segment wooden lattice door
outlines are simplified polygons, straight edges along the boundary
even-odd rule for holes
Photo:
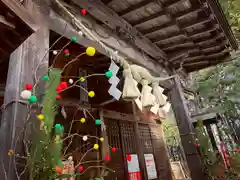
[[[125,180],[129,179],[129,175],[128,174],[126,156],[129,154],[137,154],[136,140],[134,130],[134,124],[129,122],[121,121],[110,119],[104,119],[105,123],[106,123],[107,129],[108,142],[111,148],[112,147],[116,147],[118,151],[115,153],[110,152],[111,156],[111,160],[108,165],[116,171],[115,173],[110,173],[108,177],[105,179],[110,180]]]

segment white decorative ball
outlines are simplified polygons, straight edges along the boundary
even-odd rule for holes
[[[27,90],[23,90],[20,95],[21,97],[21,98],[25,99],[29,99],[32,94],[31,91]]]
[[[68,160],[71,161],[73,160],[73,157],[71,156],[69,156]]]
[[[78,34],[81,36],[83,36],[83,32],[82,31],[78,31]]]
[[[88,137],[87,136],[83,136],[83,141],[87,141],[88,139]]]
[[[54,50],[53,53],[53,55],[57,55],[58,54],[57,50]]]
[[[72,84],[74,83],[73,79],[69,79],[69,83]]]

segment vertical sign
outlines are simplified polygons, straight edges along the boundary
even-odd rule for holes
[[[140,174],[140,170],[139,166],[138,157],[136,154],[130,154],[132,155],[127,155],[126,160],[127,158],[127,163],[129,176],[129,180],[141,180]]]
[[[147,171],[148,179],[149,180],[153,179],[157,179],[157,173],[155,163],[153,154],[144,154],[145,162]]]

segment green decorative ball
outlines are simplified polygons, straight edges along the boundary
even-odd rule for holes
[[[72,39],[72,41],[75,41],[73,42],[77,41],[77,37],[75,36],[73,36]]]
[[[55,127],[55,132],[56,134],[60,134],[63,133],[64,129],[64,127],[60,124],[56,124]]]
[[[100,119],[96,119],[95,122],[96,125],[101,125],[101,120]]]
[[[49,80],[49,76],[45,75],[43,78],[44,81],[48,81]]]
[[[30,103],[34,103],[38,101],[36,100],[38,100],[36,96],[30,96],[28,100],[29,100]]]
[[[68,53],[66,54],[64,55],[68,57],[70,56],[70,53]]]
[[[107,71],[105,74],[105,75],[107,78],[111,78],[113,75],[111,71]]]

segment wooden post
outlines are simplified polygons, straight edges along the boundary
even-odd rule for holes
[[[133,112],[134,118],[135,116],[134,121],[135,121],[134,125],[134,129],[136,136],[136,141],[137,151],[139,159],[139,164],[140,170],[142,177],[141,179],[147,180],[148,179],[144,156],[143,147],[141,144],[141,139],[140,134],[138,121],[136,109],[136,105],[133,100],[132,102]]]
[[[194,129],[192,124],[190,115],[186,105],[184,101],[184,96],[179,77],[175,77],[174,80],[173,87],[170,91],[170,98],[174,113],[175,113],[177,123],[182,143],[186,157],[192,180],[201,180],[205,179],[202,169],[203,168],[201,162],[200,157],[196,148],[195,145]]]
[[[5,93],[4,100],[5,105],[12,101],[21,100],[20,94],[23,89],[25,84],[34,82],[34,72],[38,64],[43,61],[41,65],[37,72],[37,77],[41,76],[47,72],[48,64],[48,55],[44,59],[43,58],[49,47],[49,30],[45,27],[40,27],[42,28],[33,34],[21,45],[11,54],[9,62],[9,66]],[[0,162],[1,164],[0,169],[0,173],[1,179],[6,180],[8,179],[15,180],[16,176],[14,170],[13,156],[11,157],[8,156],[8,152],[10,149],[14,149],[16,141],[19,138],[20,139],[14,153],[17,154],[17,153],[21,154],[23,150],[20,133],[22,130],[26,121],[27,110],[27,106],[16,102],[14,102],[5,109],[3,113],[0,132],[0,142],[1,146],[0,151]],[[38,89],[38,92],[43,90],[42,87]],[[3,169],[5,169],[5,174],[3,170]]]

